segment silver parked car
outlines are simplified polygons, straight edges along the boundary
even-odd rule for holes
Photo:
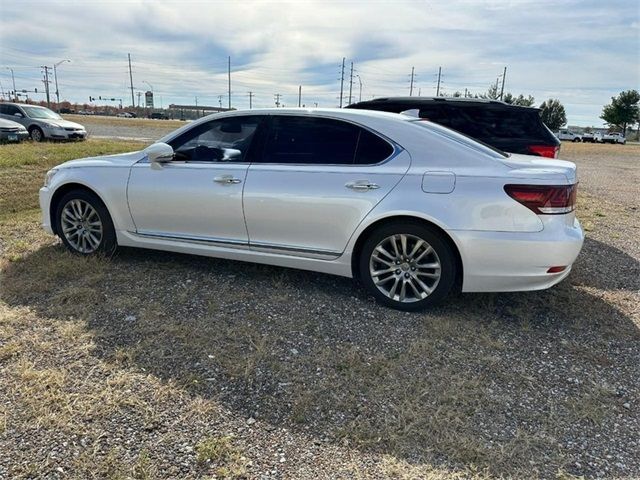
[[[24,126],[16,122],[0,118],[0,142],[18,142],[28,137],[29,136],[28,132]]]
[[[34,141],[41,141],[45,139],[67,140],[76,139],[85,139],[87,134],[84,126],[64,119],[58,114],[47,108],[41,106],[13,103],[0,103],[0,118],[13,121],[21,124],[27,129],[30,136]]]
[[[566,161],[498,152],[445,128],[410,116],[362,110],[280,108],[230,112],[206,117],[178,129],[142,151],[69,161],[49,171],[39,195],[45,230],[59,235],[68,250],[83,255],[112,251],[119,245],[195,254],[298,268],[357,278],[382,303],[402,310],[417,310],[442,299],[455,287],[467,292],[536,290],[550,287],[567,277],[583,243],[583,233],[574,211],[577,180],[575,164]]]

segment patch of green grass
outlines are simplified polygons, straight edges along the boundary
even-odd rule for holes
[[[209,437],[202,440],[197,444],[195,449],[197,462],[202,465],[213,464],[217,465],[215,472],[217,477],[224,478],[240,478],[246,476],[246,458],[242,455],[242,451],[237,446],[233,445],[232,438],[228,436],[221,437]]]
[[[38,208],[38,192],[43,183],[44,175],[49,169],[61,163],[74,159],[127,152],[139,150],[145,147],[145,143],[116,140],[90,140],[83,142],[60,143],[46,142],[39,143],[27,142],[0,146],[0,220],[21,212]]]
[[[63,162],[74,159],[127,152],[138,150],[145,147],[145,143],[140,142],[104,139],[90,139],[80,142],[33,142],[29,141],[13,144],[1,145],[0,150],[0,169],[30,165],[37,165],[49,168]]]

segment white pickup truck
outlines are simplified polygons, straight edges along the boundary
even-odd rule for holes
[[[579,134],[577,134],[568,130],[560,130],[555,134],[556,136],[559,140],[563,140],[575,142],[581,142],[583,137]]]
[[[622,133],[616,132],[612,132],[614,133],[608,133],[603,135],[598,139],[602,143],[610,143],[614,144],[617,143],[622,144],[626,144],[626,139]]]

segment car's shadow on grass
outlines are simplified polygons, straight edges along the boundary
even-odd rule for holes
[[[604,456],[599,438],[613,437],[630,446],[636,435],[618,418],[626,413],[623,406],[640,381],[637,365],[617,359],[640,340],[638,329],[629,316],[605,298],[572,283],[610,289],[609,270],[593,269],[586,276],[578,268],[566,282],[548,291],[516,294],[459,295],[431,311],[412,315],[379,306],[349,279],[251,264],[123,248],[114,259],[84,259],[65,253],[60,246],[49,246],[5,267],[1,299],[11,305],[26,305],[47,317],[84,319],[95,336],[96,354],[108,361],[147,371],[196,395],[214,399],[242,415],[278,426],[285,425],[322,441],[337,442],[367,451],[389,454],[412,463],[481,471],[500,476],[552,476],[561,470],[577,474],[595,474],[584,454]],[[627,255],[606,246],[609,263],[627,262]],[[600,246],[591,240],[584,252],[590,259]],[[618,461],[634,452],[610,451]],[[614,288],[633,289],[633,285],[618,285]]]

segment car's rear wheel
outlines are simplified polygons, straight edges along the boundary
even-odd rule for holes
[[[42,142],[44,139],[44,133],[39,127],[35,126],[29,130],[30,136],[32,140],[38,142]]]
[[[573,142],[580,142],[580,138],[577,138],[577,137],[573,139]]]
[[[56,231],[67,248],[75,254],[88,255],[99,253],[105,253],[110,254],[114,252],[117,245],[114,226],[108,211],[100,199],[94,193],[84,190],[74,190],[64,195],[58,203],[56,210]]]
[[[453,287],[456,275],[456,258],[450,246],[440,233],[426,226],[416,223],[393,223],[377,229],[364,243],[359,261],[359,278],[367,289],[380,303],[397,309],[413,311],[422,309],[438,302],[447,296]]]

